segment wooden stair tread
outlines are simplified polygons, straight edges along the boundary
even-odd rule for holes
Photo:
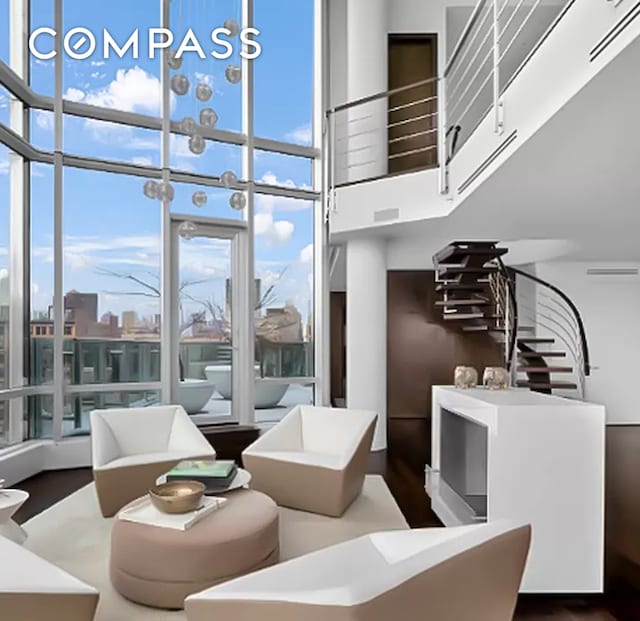
[[[436,292],[451,291],[476,291],[481,292],[487,290],[487,287],[480,284],[471,284],[463,283],[454,282],[450,283],[443,283],[436,286]]]
[[[548,366],[544,367],[532,366],[518,366],[517,369],[518,372],[532,373],[569,373],[573,372],[573,368],[566,366]]]
[[[556,339],[550,338],[525,337],[524,337],[518,337],[517,340],[519,343],[526,344],[554,344]]]
[[[435,305],[439,307],[458,306],[486,306],[490,304],[489,300],[477,299],[454,299],[456,298],[448,300],[440,300],[435,302]]]
[[[525,358],[536,358],[541,357],[539,358],[554,357],[561,357],[563,358],[567,356],[566,352],[560,352],[556,351],[550,352],[528,351],[518,352],[518,356]]]
[[[519,380],[515,383],[517,387],[525,388],[542,389],[568,389],[573,390],[577,389],[577,385],[573,383],[569,382],[558,382],[554,381],[548,382],[532,382],[524,380]]]
[[[439,272],[455,274],[484,274],[495,273],[499,270],[496,266],[480,267],[471,267],[456,265],[439,265],[437,268]]]

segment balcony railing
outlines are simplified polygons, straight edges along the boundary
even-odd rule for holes
[[[450,131],[444,138],[452,159],[456,149],[462,147],[488,113],[494,114],[494,132],[502,134],[504,114],[502,96],[509,85],[528,61],[575,0],[478,0],[451,54],[445,69],[443,79],[443,126],[456,129],[455,134]],[[452,150],[454,135],[456,144]]]
[[[384,177],[388,175],[438,167],[438,79],[424,80],[335,107],[327,112],[325,138],[328,165],[327,176],[329,189]]]

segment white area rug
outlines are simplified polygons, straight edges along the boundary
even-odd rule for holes
[[[24,526],[29,536],[25,547],[98,589],[101,594],[96,621],[170,621],[187,619],[183,612],[169,612],[142,607],[125,600],[112,588],[108,575],[108,565],[111,519],[104,519],[100,514],[93,484],[90,484],[27,522]],[[340,519],[280,508],[280,536],[281,560],[285,560],[375,531],[409,528],[382,477],[375,475],[367,475],[362,495]]]

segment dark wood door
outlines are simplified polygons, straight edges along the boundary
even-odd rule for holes
[[[389,173],[391,174],[438,166],[437,145],[437,82],[430,83],[389,96],[388,130],[389,146]],[[389,91],[418,82],[437,77],[437,35],[389,35]]]

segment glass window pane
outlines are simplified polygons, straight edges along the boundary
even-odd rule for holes
[[[254,158],[255,176],[257,182],[269,185],[302,189],[312,189],[313,160],[309,159],[272,152],[256,150]]]
[[[38,149],[48,151],[53,151],[55,143],[54,126],[54,112],[43,110],[31,109],[30,114],[31,144]]]
[[[263,391],[272,390],[269,386],[275,384],[274,380],[266,379],[258,379],[255,386],[256,398],[255,420],[257,424],[279,422],[290,410],[299,405],[312,405],[314,402],[314,390],[315,388],[313,383],[304,384],[296,383],[287,384],[284,394],[276,407],[266,408],[260,406],[259,399]]]
[[[188,90],[184,95],[180,95],[180,90],[174,91],[172,98],[172,119],[179,121],[188,116],[200,122],[200,114],[203,109],[213,109],[217,116],[216,128],[238,132],[242,131],[242,80],[231,82],[227,79],[228,69],[233,68],[239,70],[241,66],[239,35],[226,40],[232,45],[232,55],[227,59],[218,59],[211,56],[212,51],[224,52],[223,48],[212,43],[211,34],[214,29],[223,26],[227,20],[234,20],[236,24],[241,24],[241,0],[227,0],[223,2],[202,2],[202,0],[176,0],[171,3],[171,27],[178,45],[190,27],[201,44],[206,58],[202,59],[196,52],[183,53],[181,66],[171,72],[172,80],[188,79]]]
[[[10,151],[4,145],[0,144],[0,389],[9,387],[9,379],[8,375],[9,361],[9,302],[10,298],[9,283],[9,243],[10,203],[11,199],[10,188],[11,160],[17,158],[16,154]]]
[[[4,124],[5,126],[9,126],[9,92],[0,84],[0,123]]]
[[[65,396],[63,420],[63,436],[86,435],[90,432],[89,416],[91,411],[95,409],[134,408],[154,406],[160,403],[160,395],[158,391],[141,391],[119,392],[115,391],[106,393],[84,393]]]
[[[145,381],[156,373],[152,357],[159,356],[160,320],[160,202],[144,197],[143,190],[144,178],[67,168],[64,174],[64,201],[65,373],[71,383],[104,383],[122,381]],[[145,344],[143,353],[127,345],[130,336]]]
[[[94,4],[83,0],[63,0],[63,20],[65,33],[80,25],[95,34],[97,48],[87,59],[76,60],[66,55],[64,61],[63,85],[64,97],[69,100],[117,110],[159,116],[161,110],[160,53],[156,53],[154,59],[150,58],[147,33],[149,28],[158,27],[160,19],[160,3],[156,0],[110,0],[108,10],[97,11]],[[111,49],[109,58],[105,58],[102,32],[106,29],[119,46],[124,46],[134,30],[138,28],[139,36],[138,58],[134,57],[133,49],[129,48],[122,58]],[[88,42],[78,48],[80,53],[88,51],[90,42],[85,36]],[[80,42],[82,35],[78,34],[69,43]]]
[[[313,76],[314,25],[314,0],[255,0],[255,25],[261,33],[262,54],[255,62],[255,132],[257,136],[276,139],[306,145],[312,144]]]
[[[55,59],[40,59],[30,53],[30,86],[36,93],[49,96],[54,96],[55,92],[54,69]],[[32,33],[37,29],[43,27],[55,28],[54,9],[54,0],[32,0],[32,10],[30,11],[31,29]],[[53,49],[53,38],[49,36],[44,35],[38,39],[37,50],[45,54],[49,52]]]
[[[256,195],[255,234],[255,271],[257,280],[258,300],[256,307],[256,349],[262,377],[304,377],[313,376],[313,268],[314,263],[313,240],[314,221],[313,216],[314,202],[263,195]]]
[[[0,58],[5,64],[9,65],[9,25],[10,19],[9,8],[10,0],[0,0]]]
[[[138,165],[160,167],[161,135],[160,131],[142,128],[87,118],[64,115],[64,147],[65,153],[108,160],[129,162]]]
[[[232,171],[237,177],[241,177],[242,161],[242,150],[240,146],[208,140],[204,140],[204,151],[198,155],[191,151],[191,142],[189,136],[176,134],[172,134],[170,146],[170,167],[175,170],[190,172],[211,176],[220,176],[226,171]]]
[[[53,344],[54,336],[53,313],[53,230],[54,195],[54,181],[53,166],[48,164],[31,163],[31,278],[30,341],[31,345],[29,353],[30,372],[29,383],[33,385],[48,384],[53,383]]]
[[[171,206],[172,211],[180,214],[191,215],[197,215],[207,217],[240,220],[243,216],[243,211],[231,207],[230,202],[235,190],[182,183],[172,183],[175,193]]]

